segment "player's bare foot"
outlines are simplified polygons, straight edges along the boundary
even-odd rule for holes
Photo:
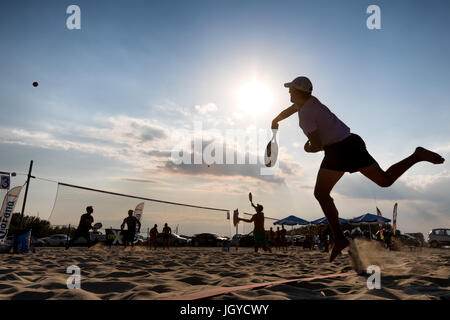
[[[336,257],[340,254],[341,254],[342,250],[346,248],[346,247],[350,245],[350,242],[345,238],[341,239],[343,240],[337,241],[336,241],[332,249],[330,256],[329,262],[330,262],[334,261]]]
[[[434,164],[441,164],[446,160],[443,158],[438,154],[426,149],[422,147],[417,147],[415,151],[415,155],[422,161],[426,161],[430,162]]]

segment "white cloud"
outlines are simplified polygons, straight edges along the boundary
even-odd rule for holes
[[[424,191],[429,187],[434,184],[442,180],[450,178],[450,171],[448,170],[444,170],[444,171],[436,174],[428,175],[409,175],[402,178],[405,182],[406,186],[413,188],[415,190],[420,191]]]
[[[199,114],[204,115],[210,112],[213,112],[218,110],[217,106],[213,103],[207,103],[209,104],[201,105],[196,105],[195,108]]]

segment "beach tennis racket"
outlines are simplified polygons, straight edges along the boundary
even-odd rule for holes
[[[250,191],[249,195],[249,199],[252,204],[252,194]]]
[[[239,222],[239,214],[238,210],[234,210],[233,217],[233,225],[236,226],[237,226],[237,225]]]
[[[265,163],[266,167],[271,167],[276,163],[278,155],[278,144],[276,140],[276,135],[277,129],[272,129],[273,135],[271,141],[267,144],[265,154]]]
[[[98,222],[100,223],[95,223],[93,227],[94,230],[98,230],[98,229],[102,228],[102,223]]]

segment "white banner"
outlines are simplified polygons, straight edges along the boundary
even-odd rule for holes
[[[144,208],[144,202],[142,202],[138,204],[135,209],[134,212],[135,217],[137,218],[139,222],[141,222]],[[136,226],[136,235],[134,241],[135,243],[138,239],[138,235],[139,236],[137,232],[138,228],[138,226]]]
[[[22,188],[22,186],[18,186],[10,190],[5,196],[0,212],[0,244],[3,244],[6,239],[8,233],[10,221],[16,204]]]

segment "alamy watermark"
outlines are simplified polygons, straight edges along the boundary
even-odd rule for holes
[[[174,165],[200,165],[204,164],[209,166],[214,165],[260,165],[259,173],[262,175],[274,175],[277,171],[279,167],[279,158],[276,151],[269,157],[265,155],[267,145],[274,137],[278,145],[279,141],[278,130],[273,130],[253,129],[249,130],[239,129],[228,129],[223,132],[216,130],[203,131],[203,126],[201,121],[195,121],[193,130],[179,130],[172,132],[172,140],[175,144],[171,151],[171,159]],[[269,160],[274,164],[268,167],[264,164]]]
[[[68,278],[66,282],[67,284],[67,288],[71,290],[74,289],[80,289],[81,287],[81,270],[78,266],[74,265],[70,265],[72,266],[67,267],[66,273],[71,274]]]
[[[381,271],[379,266],[375,265],[371,265],[367,267],[367,274],[370,274],[366,282],[368,290],[378,289],[381,289]]]
[[[366,13],[371,15],[366,19],[366,25],[369,30],[380,30],[381,28],[381,10],[379,6],[377,5],[371,5],[367,8]]]
[[[67,7],[66,12],[66,13],[71,15],[66,19],[66,25],[67,29],[72,30],[80,30],[81,28],[81,10],[79,6],[77,5],[71,5]]]

